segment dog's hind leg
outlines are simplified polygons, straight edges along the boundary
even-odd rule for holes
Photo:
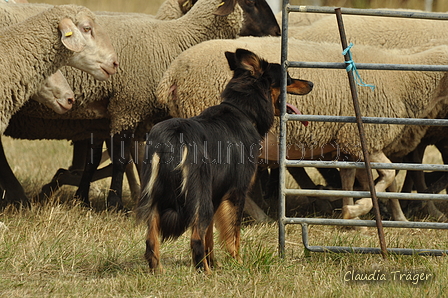
[[[214,250],[213,252],[214,246],[213,227],[213,219],[206,231],[205,240],[205,252],[209,267],[212,268],[214,268]]]
[[[223,199],[216,212],[215,216],[217,229],[219,232],[220,239],[225,248],[229,255],[241,263],[241,260],[239,255],[240,239],[240,231],[245,197],[242,193],[238,195],[234,193],[230,196]],[[232,203],[236,201],[236,204]]]
[[[192,257],[195,268],[199,270],[203,269],[205,273],[210,274],[211,272],[210,267],[208,261],[209,257],[206,253],[207,249],[206,240],[207,229],[201,228],[197,221],[192,225],[191,245]]]
[[[160,219],[158,214],[154,214],[151,220],[148,224],[148,228],[146,242],[146,247],[145,258],[148,262],[150,269],[154,273],[163,273],[163,269],[160,260],[160,242],[159,238],[160,230],[160,222],[159,224]]]

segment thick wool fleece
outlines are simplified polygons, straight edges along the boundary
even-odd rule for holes
[[[203,41],[218,38],[235,38],[242,27],[243,17],[243,11],[237,3],[233,12],[226,16],[216,16],[214,13],[222,1],[216,0],[199,0],[189,12],[179,19],[168,21],[155,20],[153,16],[143,17],[131,17],[124,15],[98,15],[97,20],[108,32],[114,47],[119,56],[120,68],[110,81],[100,82],[73,68],[64,68],[63,72],[74,91],[76,101],[82,106],[92,102],[103,103],[107,109],[106,117],[110,118],[111,122],[110,133],[114,134],[121,131],[134,128],[140,123],[146,120],[150,121],[159,111],[156,106],[155,89],[164,71],[175,58],[183,51],[190,47]],[[74,107],[71,111],[63,115],[58,115],[29,102],[27,112],[30,116],[46,118],[53,117],[57,119],[92,119],[92,113],[87,109]]]
[[[73,53],[63,46],[58,28],[59,22],[64,18],[70,18],[75,22],[78,14],[89,14],[93,20],[95,15],[83,7],[71,5],[65,6],[56,6],[30,18],[25,21],[0,30],[0,36],[1,40],[0,47],[1,56],[0,61],[0,66],[4,71],[0,72],[0,83],[1,87],[0,102],[1,109],[0,118],[0,133],[4,132],[12,115],[16,113],[32,95],[38,91],[46,78],[57,71],[61,67],[66,64]]]
[[[248,49],[270,61],[278,62],[280,58],[280,38],[261,38],[245,37],[230,41],[218,40],[205,42],[182,53],[170,66],[159,84],[157,94],[162,108],[167,108],[173,117],[192,117],[207,107],[219,103],[219,95],[232,74],[225,66],[224,51],[233,51],[240,47]],[[373,92],[370,88],[358,87],[362,116],[383,117],[435,117],[447,104],[446,84],[447,78],[443,72],[379,71],[360,71],[360,75],[365,82],[377,86]],[[288,96],[288,101],[298,107],[303,114],[354,116],[354,110],[345,70],[317,69],[303,69],[289,68],[292,77],[313,81],[315,88],[306,96]],[[298,122],[289,122],[288,127],[288,143],[293,146],[319,147],[329,143],[338,143],[343,151],[358,156],[362,156],[356,124],[313,122],[306,128]],[[353,61],[367,63],[416,64],[446,64],[448,60],[448,46],[425,47],[411,50],[394,50],[360,45],[352,49]],[[428,127],[419,127],[412,130],[401,125],[376,125],[370,124],[364,126],[368,140],[368,147],[371,152],[378,151],[401,139],[401,146],[408,150],[414,149]],[[288,60],[296,61],[343,62],[341,44],[319,43],[289,39]]]

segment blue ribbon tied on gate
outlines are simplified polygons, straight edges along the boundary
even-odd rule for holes
[[[354,79],[357,84],[358,85],[364,87],[370,87],[373,92],[375,88],[375,85],[369,84],[364,83],[361,77],[358,72],[355,64],[352,58],[352,54],[351,54],[350,50],[353,46],[353,43],[350,43],[347,48],[343,50],[342,55],[346,56],[347,52],[350,60],[344,62],[349,65],[347,65],[346,70],[347,72],[352,71],[354,75]]]

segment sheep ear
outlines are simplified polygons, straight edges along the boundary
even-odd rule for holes
[[[237,67],[237,63],[235,55],[235,53],[227,51],[226,50],[225,55],[227,60],[230,68],[233,72]]]
[[[256,76],[258,76],[262,74],[262,70],[261,61],[259,57],[257,55],[250,51],[243,49],[237,49],[235,53],[237,63],[239,63],[241,68],[245,69],[251,72],[251,75]]]
[[[217,9],[214,13],[214,15],[221,16],[226,16],[233,12],[236,4],[237,2],[237,0],[222,0]]]
[[[62,35],[61,40],[65,47],[74,52],[79,52],[84,49],[86,45],[86,41],[82,34],[74,23],[71,19],[65,18],[59,24],[59,29]]]

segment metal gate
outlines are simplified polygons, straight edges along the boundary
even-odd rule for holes
[[[306,249],[313,252],[328,252],[383,253],[382,249],[371,247],[317,246],[310,246],[308,239],[308,225],[368,226],[366,227],[375,227],[377,223],[373,220],[356,220],[286,217],[286,195],[325,196],[363,198],[372,197],[372,193],[367,191],[338,191],[299,189],[286,189],[285,184],[286,167],[356,168],[366,168],[366,164],[361,162],[312,161],[300,160],[286,160],[286,121],[319,121],[355,123],[355,117],[339,116],[295,115],[286,114],[286,72],[289,67],[306,68],[319,68],[346,69],[347,65],[343,62],[339,63],[325,63],[289,61],[287,57],[288,27],[289,12],[334,13],[336,8],[312,6],[294,6],[289,4],[289,0],[283,0],[282,15],[282,39],[281,62],[284,73],[282,99],[282,109],[280,125],[280,153],[279,157],[280,179],[279,217],[278,221],[279,229],[279,253],[283,258],[285,251],[285,225],[290,224],[302,224],[302,240]],[[435,13],[383,10],[340,8],[341,14],[415,18],[439,20],[448,20],[448,14]],[[362,117],[362,123],[419,125],[448,126],[448,119],[423,119],[368,117]],[[378,64],[356,63],[356,69],[383,70],[436,71],[448,71],[448,66],[444,65],[436,66],[422,65]],[[423,170],[434,171],[448,171],[448,165],[440,165],[401,163],[388,164],[384,163],[372,163],[367,169]],[[448,194],[397,193],[379,192],[376,197],[387,199],[427,200],[448,200]],[[448,223],[426,222],[413,222],[381,221],[383,227],[398,228],[448,229]],[[387,248],[388,252],[399,254],[448,255],[448,250],[426,249]]]

